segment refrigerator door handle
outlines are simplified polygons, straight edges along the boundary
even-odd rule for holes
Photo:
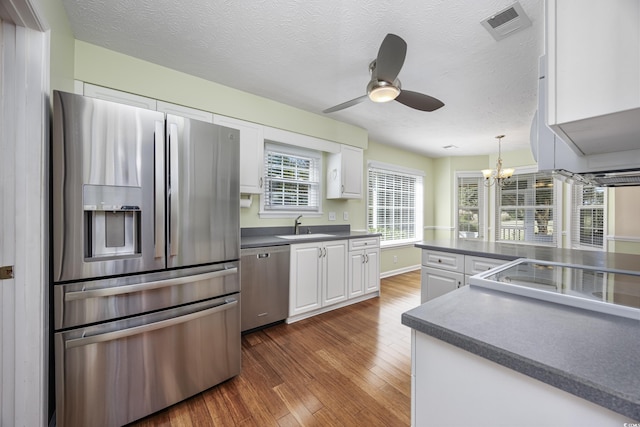
[[[177,256],[179,249],[179,205],[180,201],[179,180],[179,165],[178,128],[176,123],[169,124],[169,142],[170,168],[169,172],[170,182],[170,194],[169,198],[170,210],[170,218],[169,216],[170,230],[169,242],[170,250],[169,256]]]
[[[155,205],[154,226],[155,234],[154,238],[155,246],[155,258],[163,258],[165,247],[164,218],[164,190],[165,186],[164,161],[164,122],[156,120],[155,125],[154,141],[155,157],[154,167],[155,169]]]
[[[209,279],[219,278],[238,273],[238,268],[235,267],[201,274],[180,277],[164,280],[154,281],[121,286],[103,288],[99,289],[76,291],[66,293],[64,297],[64,301],[72,301],[126,294],[136,292],[167,287]]]
[[[237,306],[238,300],[232,297],[227,299],[224,303],[207,309],[184,315],[167,319],[149,324],[87,337],[83,337],[69,340],[65,342],[65,349],[89,345],[96,343],[110,341],[144,333],[190,321],[219,312],[228,310]]]

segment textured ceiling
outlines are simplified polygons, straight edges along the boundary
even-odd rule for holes
[[[537,103],[537,61],[543,50],[543,0],[519,0],[532,22],[532,26],[496,42],[479,22],[511,4],[512,0],[459,0],[454,2],[441,0],[333,0],[311,1],[289,0],[186,0],[62,0],[77,39],[319,114],[326,108],[365,94],[369,76],[368,65],[375,55],[386,33],[396,33],[408,43],[406,60],[399,76],[404,89],[425,93],[444,101],[445,107],[430,113],[411,109],[397,102],[378,104],[368,101],[329,115],[335,119],[366,128],[372,141],[401,147],[433,157],[488,154],[498,151],[494,135],[506,134],[503,144],[504,152],[528,147],[530,125]],[[456,145],[459,149],[443,150],[446,145]]]

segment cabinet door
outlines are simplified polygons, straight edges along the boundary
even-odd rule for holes
[[[426,267],[422,267],[421,304],[458,288],[464,285],[464,274],[449,271]]]
[[[321,282],[322,276],[320,267],[324,265],[321,257],[323,253],[322,248],[317,244],[302,244],[291,246],[291,265],[290,288],[290,301],[289,316],[291,316],[313,310],[321,307]]]
[[[337,199],[362,198],[363,172],[363,150],[359,148],[343,145],[340,152],[331,154],[327,156],[327,180],[326,199]]]
[[[324,264],[323,274],[324,272],[323,285],[324,289],[323,296],[323,306],[339,302],[347,299],[347,241],[345,240],[327,242],[324,244],[323,255]]]
[[[365,271],[365,293],[368,293],[378,291],[380,287],[380,283],[379,262],[380,252],[378,248],[374,250],[367,250],[365,256],[366,254]]]
[[[349,275],[348,279],[349,297],[351,298],[359,296],[364,293],[365,279],[365,268],[364,266],[366,258],[363,250],[353,251],[349,252]]]
[[[342,145],[341,150],[342,156],[341,161],[342,165],[342,198],[362,198],[363,168],[363,150],[358,148]]]
[[[240,130],[240,192],[247,194],[260,194],[263,190],[264,152],[264,146],[263,129],[262,125],[222,116],[214,115],[214,123]]]

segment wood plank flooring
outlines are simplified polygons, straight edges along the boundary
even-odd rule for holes
[[[401,324],[401,314],[420,304],[420,271],[415,271],[381,280],[381,298],[375,298],[288,325],[283,324],[242,336],[242,373],[228,381],[133,424],[137,427],[228,426],[410,426],[410,392],[411,386],[410,329]]]

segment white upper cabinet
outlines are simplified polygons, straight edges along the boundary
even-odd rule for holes
[[[132,106],[153,110],[157,110],[157,100],[130,93],[104,87],[90,84],[84,82],[83,89],[83,95],[95,98],[119,103]],[[78,93],[80,86],[77,82],[75,92]]]
[[[327,178],[327,199],[339,199],[362,198],[363,178],[363,150],[360,148],[342,145],[338,153],[332,153],[328,155]]]
[[[638,148],[637,136],[640,132],[640,3],[636,0],[617,0],[605,2],[585,2],[581,0],[547,0],[546,7],[547,78],[548,82],[547,121],[550,127],[580,155],[588,155],[630,150]]]
[[[263,190],[264,152],[264,145],[263,126],[258,124],[218,115],[214,115],[213,122],[220,125],[236,129],[240,131],[240,192],[246,194],[261,194]]]

